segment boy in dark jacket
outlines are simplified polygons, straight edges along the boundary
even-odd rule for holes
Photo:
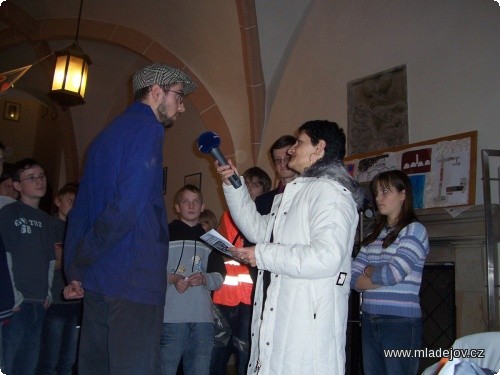
[[[185,375],[208,375],[211,355],[214,341],[214,330],[211,291],[221,288],[225,274],[225,268],[223,260],[216,250],[212,251],[198,238],[206,232],[198,220],[204,207],[202,193],[198,188],[192,185],[186,185],[178,191],[175,197],[175,208],[181,219],[172,221],[169,225],[170,242],[167,268],[168,282],[163,323],[163,332],[161,340],[162,364],[162,375],[175,375],[181,358],[183,358],[183,369]]]

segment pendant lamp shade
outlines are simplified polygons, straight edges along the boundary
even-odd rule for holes
[[[84,98],[88,72],[88,68],[91,63],[89,56],[85,54],[78,44],[78,35],[80,24],[83,2],[83,0],[81,0],[77,26],[74,43],[68,48],[56,52],[56,63],[52,86],[49,96],[64,107],[68,107],[85,103]]]
[[[63,106],[72,106],[85,103],[84,99],[88,70],[88,68],[91,63],[89,56],[84,53],[76,42],[69,48],[56,53],[56,64],[50,96],[56,101]]]

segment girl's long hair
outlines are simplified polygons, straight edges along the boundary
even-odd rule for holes
[[[375,199],[378,187],[380,187],[391,190],[395,189],[399,192],[405,191],[405,198],[396,222],[383,240],[383,248],[387,247],[393,243],[402,229],[409,224],[418,220],[413,208],[413,195],[411,182],[408,176],[403,172],[399,170],[384,171],[373,178],[370,187],[376,205]],[[388,226],[387,216],[379,214],[377,214],[373,231],[364,238],[361,244],[365,246],[376,240],[383,229]]]

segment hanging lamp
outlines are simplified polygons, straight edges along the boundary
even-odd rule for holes
[[[78,37],[82,12],[83,0],[81,0],[74,43],[68,48],[55,52],[56,58],[55,70],[52,84],[52,88],[49,94],[50,97],[64,107],[68,107],[85,103],[84,99],[88,70],[91,61],[88,55],[84,53],[78,44]]]

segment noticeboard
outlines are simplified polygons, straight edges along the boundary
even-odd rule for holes
[[[473,205],[475,197],[477,136],[477,131],[468,132],[373,152],[345,157],[344,162],[349,172],[354,179],[366,186],[376,174],[384,171],[398,169],[403,171],[409,176],[412,183],[414,198],[414,208],[419,209],[468,205]]]

